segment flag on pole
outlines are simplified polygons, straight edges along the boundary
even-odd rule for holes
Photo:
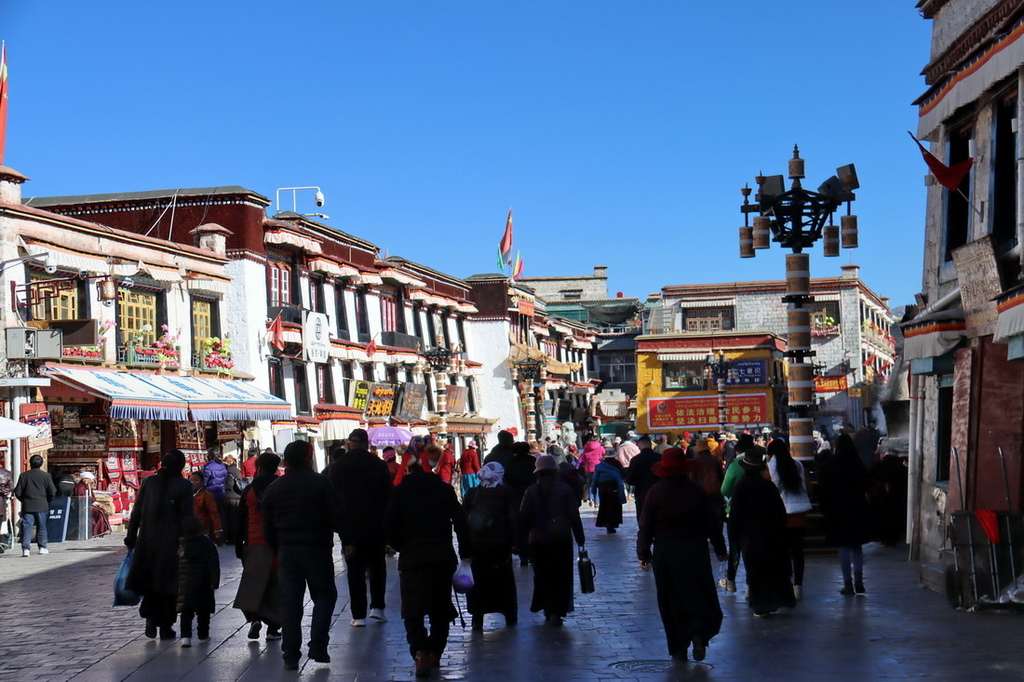
[[[2,165],[4,156],[5,146],[7,114],[8,84],[7,81],[7,71],[6,48],[5,43],[0,42],[0,165]]]
[[[268,329],[269,335],[269,345],[282,351],[286,346],[283,334],[283,323],[281,317],[281,313],[278,313]]]
[[[513,269],[512,275],[512,279],[516,280],[520,279],[522,274],[523,268],[523,261],[521,257],[519,252],[517,252]]]
[[[365,350],[367,357],[372,357],[375,353],[377,349],[377,345],[374,337],[367,346]]]
[[[969,158],[952,166],[947,166],[925,148],[913,134],[907,131],[918,146],[932,174],[940,185],[951,191],[956,191],[963,179],[971,170],[973,163],[973,159]]]
[[[498,264],[499,268],[503,268],[507,265],[512,264],[512,256],[511,258],[513,239],[513,220],[512,209],[511,206],[508,212],[504,234],[499,244],[498,257]]]

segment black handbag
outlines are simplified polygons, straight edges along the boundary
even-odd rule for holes
[[[581,592],[583,594],[593,593],[595,589],[596,568],[585,550],[580,550],[577,562]]]

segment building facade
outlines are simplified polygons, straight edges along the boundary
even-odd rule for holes
[[[1024,412],[1024,316],[1021,296],[1024,224],[1024,175],[1021,171],[1024,147],[1017,125],[1024,115],[1020,94],[1024,78],[1024,1],[921,0],[916,6],[932,26],[931,50],[923,72],[926,89],[916,102],[920,107],[917,135],[941,163],[962,171],[962,177],[928,178],[922,286],[916,310],[911,310],[903,326],[911,376],[908,529],[912,558],[919,560],[926,583],[944,590],[946,566],[953,563],[948,540],[958,511],[1020,509],[1023,485],[1021,461]]]

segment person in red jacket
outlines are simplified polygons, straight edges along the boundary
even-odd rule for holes
[[[432,444],[424,448],[422,460],[422,468],[426,471],[435,473],[447,484],[451,485],[452,478],[456,462],[452,453],[447,447],[443,449],[439,445]]]
[[[263,623],[267,625],[266,640],[280,640],[281,615],[276,560],[264,537],[261,504],[266,488],[276,479],[281,458],[270,451],[259,455],[257,459],[257,473],[241,497],[237,521],[235,551],[244,566],[233,606],[242,611],[250,625],[248,639],[258,639]]]
[[[594,435],[590,436],[581,453],[577,464],[578,468],[584,475],[584,500],[588,502],[591,506],[595,506],[595,502],[591,498],[590,490],[594,469],[604,458],[606,449]]]
[[[461,477],[461,495],[464,500],[467,493],[470,489],[479,485],[479,479],[478,475],[481,469],[480,459],[475,441],[470,441],[460,457],[459,461],[459,465]]]

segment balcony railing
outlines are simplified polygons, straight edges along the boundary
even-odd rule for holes
[[[180,368],[180,350],[176,347],[172,348],[149,346],[124,345],[118,347],[118,363],[134,366],[169,368]]]
[[[93,363],[100,363],[104,361],[105,357],[104,347],[97,345],[66,345],[62,347],[62,359]]]

